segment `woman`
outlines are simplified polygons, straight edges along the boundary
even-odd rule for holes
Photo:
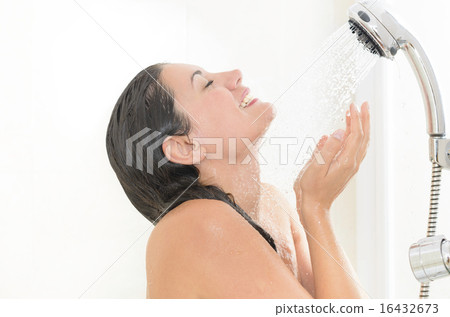
[[[155,225],[147,244],[147,298],[361,298],[365,296],[359,287],[350,264],[335,238],[330,222],[329,211],[332,203],[358,169],[365,155],[369,139],[369,120],[368,105],[364,103],[360,114],[353,104],[347,114],[347,128],[321,138],[311,159],[305,166],[293,186],[298,202],[294,211],[275,187],[260,182],[258,161],[251,155],[274,117],[272,104],[250,97],[250,91],[242,84],[242,73],[238,70],[212,74],[197,66],[182,64],[156,64],[140,72],[130,83],[120,97],[113,111],[107,133],[107,151],[112,166],[125,192],[135,207]],[[134,154],[141,165],[140,169],[127,163],[127,150],[143,149],[136,146],[125,146],[128,140],[146,128],[157,133],[141,142],[152,149],[152,160],[146,155]]]

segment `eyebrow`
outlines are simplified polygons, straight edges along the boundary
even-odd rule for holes
[[[192,74],[191,79],[191,86],[193,84],[193,80],[194,76],[198,74],[202,75],[202,72],[199,70],[197,70]]]

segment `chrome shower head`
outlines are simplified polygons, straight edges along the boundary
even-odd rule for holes
[[[439,165],[445,168],[450,168],[450,142],[445,138],[445,121],[441,97],[439,89],[435,75],[431,65],[423,49],[415,37],[401,25],[397,21],[393,16],[382,7],[381,1],[375,0],[365,0],[352,5],[349,9],[349,19],[350,29],[357,37],[367,50],[374,54],[393,60],[399,50],[403,51],[408,59],[414,71],[419,83],[421,89],[425,107],[427,131],[430,137],[430,160],[439,163]]]
[[[399,38],[404,35],[405,29],[385,10],[375,1],[362,1],[351,6],[349,10],[349,20],[350,28],[357,36],[359,41],[372,53],[392,60],[401,46],[398,42],[395,34],[399,35]]]
[[[417,280],[423,283],[427,283],[436,279],[450,274],[448,263],[450,251],[450,242],[442,236],[434,236],[434,232],[439,192],[440,171],[442,167],[450,170],[450,140],[445,138],[445,122],[441,97],[434,71],[423,49],[415,37],[396,21],[393,16],[382,7],[379,0],[360,1],[349,8],[349,19],[350,29],[357,37],[358,41],[362,43],[366,49],[372,53],[392,60],[400,49],[404,52],[414,71],[421,89],[426,112],[427,132],[429,136],[429,157],[433,164],[432,186],[430,203],[429,232],[433,233],[410,247],[410,265]],[[422,293],[422,289],[427,290],[427,284],[422,284],[421,291],[421,298],[426,296],[427,292]]]

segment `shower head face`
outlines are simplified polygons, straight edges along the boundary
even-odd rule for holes
[[[355,4],[349,8],[349,22],[351,31],[357,36],[359,42],[363,44],[366,49],[372,53],[392,60],[400,48],[398,43],[389,30],[389,28],[393,29],[401,28],[401,27],[390,14],[381,7],[374,4],[368,5],[368,2],[363,1]]]
[[[445,138],[445,121],[442,100],[436,78],[431,64],[422,47],[416,38],[401,25],[397,21],[392,15],[383,8],[382,1],[374,0],[362,0],[349,8],[349,20],[351,28],[366,48],[373,53],[392,60],[400,49],[403,51],[414,71],[421,89],[425,107],[425,111],[427,122],[427,132],[433,141],[430,141],[430,159],[439,163],[442,167],[449,168],[448,160],[448,148],[439,140],[449,141]]]
[[[364,45],[364,48],[370,52],[375,55],[379,55],[380,57],[385,55],[382,49],[371,35],[365,31],[365,29],[360,26],[357,22],[352,19],[349,20],[350,30],[351,30],[353,34],[355,34],[359,42]]]

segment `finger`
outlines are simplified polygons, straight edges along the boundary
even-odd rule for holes
[[[328,138],[328,136],[324,135],[319,141],[316,145],[316,148],[315,148],[311,157],[307,163],[305,165],[300,173],[300,174],[310,166],[313,162],[315,159],[317,162],[317,158],[319,158],[319,165],[324,163],[322,162],[320,162],[321,154],[320,155],[320,150],[322,149],[326,142]]]
[[[361,118],[359,113],[353,103],[350,108],[351,118],[351,132],[346,141],[343,149],[337,159],[338,165],[348,169],[352,169],[356,168],[357,160],[357,156],[359,152],[362,142],[364,135],[362,127]]]
[[[359,165],[361,163],[365,156],[367,151],[368,145],[370,138],[370,115],[367,102],[364,102],[361,108],[362,126],[364,134],[364,136],[358,156],[357,160]]]
[[[317,149],[321,150],[325,144],[328,138],[328,136],[324,135],[319,141],[317,145]]]
[[[347,110],[346,113],[346,131],[345,138],[347,138],[347,137],[351,132],[351,121],[350,110]]]
[[[341,129],[338,129],[328,138],[323,146],[318,153],[320,155],[319,159],[317,156],[314,164],[319,165],[319,161],[321,161],[321,165],[323,174],[326,174],[327,170],[328,170],[329,166],[336,155],[341,149],[344,141],[345,131]]]

